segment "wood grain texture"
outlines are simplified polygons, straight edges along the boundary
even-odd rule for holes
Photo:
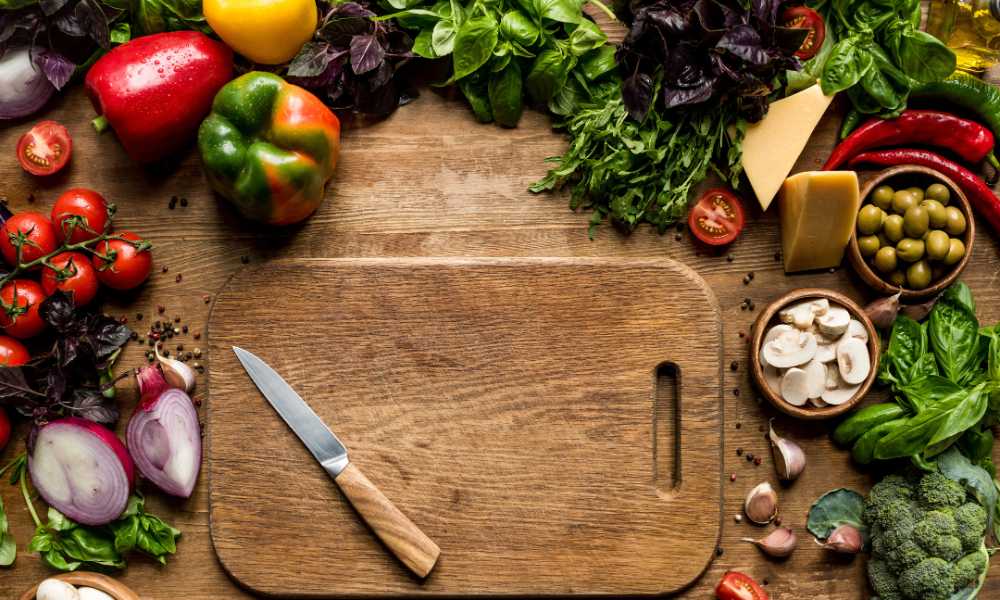
[[[714,296],[692,270],[667,259],[429,259],[305,259],[275,262],[237,276],[218,297],[210,321],[212,360],[208,450],[211,456],[211,519],[215,548],[230,574],[256,592],[321,596],[384,595],[653,594],[673,591],[691,583],[709,564],[720,532],[720,324]],[[426,581],[413,579],[380,547],[312,458],[259,394],[227,349],[236,344],[253,351],[280,372],[348,446],[352,458],[441,548],[442,560]],[[679,409],[657,406],[654,373],[665,362],[678,365]],[[656,430],[668,419],[679,422],[679,438],[658,448]],[[298,298],[295,311],[266,300],[279,295]],[[692,306],[705,316],[697,321],[684,318]],[[308,561],[318,549],[328,549],[323,561]]]
[[[215,295],[235,273],[281,257],[551,256],[674,259],[692,267],[706,280],[720,302],[724,332],[724,518],[719,546],[723,552],[696,583],[677,595],[685,599],[712,600],[714,585],[727,569],[738,569],[768,583],[767,590],[774,600],[855,600],[867,597],[863,559],[832,558],[810,541],[805,528],[806,511],[819,495],[837,486],[865,491],[874,478],[850,463],[849,453],[831,444],[828,424],[799,422],[774,410],[757,394],[749,375],[748,331],[759,310],[788,290],[812,286],[834,288],[863,303],[874,296],[847,265],[835,271],[785,276],[775,254],[780,248],[776,212],[762,214],[749,200],[746,231],[727,252],[711,255],[694,247],[687,232],[658,235],[645,226],[627,237],[606,226],[591,241],[586,232],[589,215],[567,211],[568,194],[533,196],[524,189],[546,171],[545,157],[561,153],[566,139],[551,131],[548,118],[528,110],[515,131],[477,124],[460,98],[443,97],[430,90],[381,124],[345,131],[341,165],[323,208],[305,225],[280,231],[244,224],[230,208],[209,194],[196,153],[189,150],[176,164],[142,171],[129,161],[112,134],[97,136],[88,123],[94,114],[80,86],[54,99],[43,116],[64,122],[74,137],[74,159],[66,172],[46,181],[22,173],[14,157],[15,142],[31,122],[6,123],[0,127],[0,193],[15,210],[48,210],[61,190],[71,186],[95,187],[118,205],[117,226],[141,233],[154,242],[157,270],[149,283],[134,295],[105,302],[106,309],[142,329],[163,305],[167,317],[181,316],[192,332],[177,338],[189,348],[201,346],[210,366],[215,360],[207,351],[205,325]],[[184,531],[176,554],[165,568],[137,556],[119,578],[149,600],[215,600],[253,597],[227,576],[213,549],[209,532],[207,476],[203,476],[190,500],[169,499],[146,487],[148,509]],[[778,489],[783,525],[796,529],[800,546],[787,561],[772,562],[740,538],[761,536],[771,529],[734,521],[747,491],[765,479]],[[15,597],[51,573],[25,548],[35,528],[15,487],[0,485],[19,552],[15,568],[0,571],[0,598]],[[980,221],[974,252],[962,279],[972,287],[983,323],[1000,322],[1000,253],[996,239]],[[804,473],[790,488],[778,485],[763,431],[772,416],[776,430],[804,446],[809,461]],[[819,169],[833,145],[844,105],[837,103],[820,124],[795,171]],[[1000,568],[994,559],[981,599],[1000,597]],[[124,367],[143,365],[143,348],[132,343],[121,358]],[[137,402],[133,388],[124,385],[118,401],[126,419]],[[24,450],[20,441],[0,452],[2,463]],[[299,492],[271,485],[260,494],[293,496]],[[171,195],[187,197],[189,206],[167,209]],[[887,394],[876,385],[864,402],[886,400]],[[199,375],[196,399],[206,399],[209,384]],[[743,298],[754,300],[755,310],[740,310]],[[759,467],[745,459],[750,452],[763,459]],[[318,549],[305,562],[325,559]],[[745,286],[742,278],[752,270],[756,277]],[[19,426],[13,439],[22,440],[26,428]],[[243,509],[256,512],[256,498]],[[701,191],[719,183],[707,180]],[[381,485],[381,475],[369,473]]]
[[[435,542],[428,537],[373,484],[354,463],[349,463],[334,480],[353,507],[385,545],[418,577],[425,578],[435,566],[440,554],[440,549]]]

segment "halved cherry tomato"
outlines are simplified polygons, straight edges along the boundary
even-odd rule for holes
[[[9,336],[0,335],[0,366],[7,367],[12,367],[21,366],[27,363],[30,358],[29,352],[21,342]],[[3,444],[0,444],[1,449]]]
[[[5,411],[0,407],[0,452],[4,449],[10,439],[11,425],[9,419]]]
[[[116,234],[125,240],[114,239],[100,242],[95,246],[95,250],[98,254],[108,256],[110,262],[99,256],[94,256],[92,260],[100,282],[109,287],[118,290],[127,290],[135,288],[144,282],[148,277],[152,267],[152,256],[147,243],[145,248],[140,250],[132,242],[142,242],[141,238],[132,232],[124,231]]]
[[[0,231],[0,252],[9,265],[16,266],[17,262],[17,251],[12,238],[21,240],[21,260],[23,264],[33,261],[54,251],[57,246],[57,241],[55,229],[47,217],[37,212],[27,211],[16,214],[6,221]]]
[[[810,59],[818,53],[825,39],[825,24],[823,18],[814,10],[804,6],[797,6],[786,9],[783,13],[781,19],[783,27],[809,29],[808,34],[800,47],[793,55],[804,60]]]
[[[56,270],[44,266],[41,276],[41,283],[46,295],[52,295],[57,289],[68,293],[76,306],[84,306],[90,303],[96,295],[98,290],[98,281],[96,272],[89,258],[84,254],[77,252],[64,252],[54,257],[49,261]]]
[[[697,201],[690,211],[688,221],[689,227],[694,236],[700,241],[711,246],[719,246],[731,243],[740,233],[744,225],[745,219],[742,205],[738,197],[732,192],[723,188],[716,188],[705,192]]]
[[[720,600],[769,600],[767,593],[763,590],[761,586],[749,576],[739,572],[731,571],[725,573],[715,590],[716,597]]]
[[[16,279],[4,285],[0,290],[0,325],[8,335],[21,339],[31,338],[39,333],[44,329],[46,324],[39,314],[39,306],[46,297],[43,288],[35,281],[28,279]]]
[[[54,204],[51,215],[51,220],[55,228],[60,240],[66,240],[66,236],[72,226],[73,230],[68,242],[74,244],[95,238],[103,232],[109,220],[108,206],[104,198],[95,191],[83,188],[71,188],[62,193]]]
[[[54,174],[63,168],[69,160],[72,152],[72,140],[66,128],[58,122],[50,120],[45,120],[36,124],[19,138],[16,151],[19,163],[24,170],[34,175],[42,176]]]

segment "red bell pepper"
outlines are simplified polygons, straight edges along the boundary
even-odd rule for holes
[[[101,115],[93,124],[100,130],[110,124],[131,159],[143,163],[155,161],[177,151],[194,138],[201,121],[209,114],[215,93],[233,76],[233,52],[226,46],[197,31],[176,31],[140,37],[114,48],[94,63],[85,78],[86,91],[96,111]]]

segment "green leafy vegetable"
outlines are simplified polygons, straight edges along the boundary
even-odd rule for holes
[[[130,498],[122,517],[109,525],[114,535],[114,546],[117,551],[124,554],[134,549],[141,551],[157,560],[161,564],[166,564],[166,556],[176,552],[176,541],[181,532],[155,516],[146,513],[142,495],[134,494]]]
[[[866,546],[868,534],[867,527],[863,519],[863,496],[857,492],[844,488],[838,488],[824,494],[811,505],[807,520],[807,530],[819,540],[826,540],[835,529],[845,524],[855,527],[861,534]]]
[[[211,29],[208,25],[202,13],[200,0],[132,0],[131,13],[133,23],[138,31],[144,34],[149,34],[167,31],[184,30],[196,30],[211,34]]]
[[[994,482],[993,477],[982,468],[974,464],[956,448],[952,447],[938,456],[936,461],[938,468],[943,475],[963,486],[988,512],[990,523],[996,525],[998,500],[1000,500],[1000,494]]]

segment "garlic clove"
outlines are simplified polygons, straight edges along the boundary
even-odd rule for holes
[[[771,445],[775,468],[780,479],[784,481],[794,481],[804,470],[806,463],[806,458],[804,452],[800,446],[794,442],[778,435],[773,428],[773,418],[767,435]]]
[[[776,529],[766,536],[760,539],[744,538],[741,541],[752,543],[758,547],[763,553],[769,556],[777,558],[781,558],[789,556],[794,550],[797,544],[797,537],[794,531],[787,527],[781,527]]]
[[[862,550],[863,540],[859,530],[849,524],[843,524],[838,527],[831,533],[823,544],[823,548],[836,552],[844,554],[857,554]]]
[[[778,499],[777,494],[769,482],[764,482],[759,484],[751,490],[745,498],[744,507],[744,512],[750,521],[760,525],[764,525],[771,522],[777,514],[777,509]]]
[[[173,388],[180,389],[189,394],[194,389],[196,382],[194,371],[187,364],[175,359],[163,356],[159,350],[160,345],[158,343],[154,348],[155,354],[162,370],[163,377],[168,385]]]
[[[902,289],[894,295],[876,300],[869,304],[863,309],[876,328],[881,329],[890,329],[895,321],[896,317],[900,310],[900,298]]]

